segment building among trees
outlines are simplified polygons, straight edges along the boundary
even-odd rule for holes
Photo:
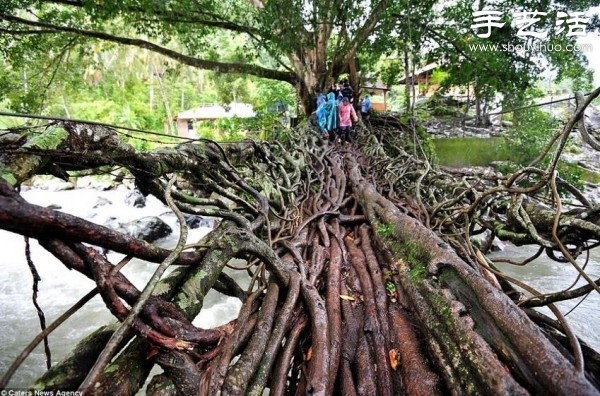
[[[187,110],[181,112],[177,115],[176,120],[178,135],[184,137],[197,137],[195,126],[195,122],[208,121],[213,121],[218,119],[238,117],[241,118],[250,118],[256,115],[251,105],[246,103],[236,103],[234,102],[227,105],[215,104],[207,104]]]

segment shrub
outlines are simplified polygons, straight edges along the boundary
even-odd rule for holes
[[[506,144],[508,149],[512,154],[512,160],[518,164],[525,165],[537,157],[552,135],[558,126],[558,121],[548,113],[544,112],[538,108],[532,108],[514,114],[513,125],[509,129],[507,135]]]

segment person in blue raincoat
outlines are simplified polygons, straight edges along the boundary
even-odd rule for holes
[[[371,102],[370,97],[367,93],[363,98],[361,105],[361,109],[360,110],[363,120],[367,120],[369,118],[371,107]]]
[[[316,101],[316,106],[317,108],[326,102],[326,98],[325,94],[321,93],[318,93]]]
[[[326,102],[317,108],[316,113],[318,126],[322,137],[325,138],[335,139],[335,134],[339,124],[338,115],[338,110],[336,98],[334,93],[331,92],[327,94]]]

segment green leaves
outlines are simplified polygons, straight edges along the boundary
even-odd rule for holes
[[[88,77],[102,69],[97,56],[107,51],[99,40],[154,51],[183,64],[216,72],[252,75],[294,84],[305,105],[312,102],[312,96],[329,83],[328,79],[347,73],[355,80],[365,76],[382,79],[390,86],[404,71],[404,52],[416,66],[434,61],[442,63],[449,75],[443,82],[448,85],[473,85],[478,99],[489,100],[498,92],[514,96],[531,85],[542,69],[539,59],[544,56],[559,72],[559,76],[574,78],[579,87],[586,87],[590,76],[581,65],[582,55],[569,52],[532,51],[528,52],[482,50],[472,45],[515,45],[522,42],[510,24],[493,30],[490,39],[481,39],[471,30],[473,1],[461,0],[441,6],[433,0],[416,2],[403,0],[269,0],[259,1],[237,0],[127,0],[112,2],[93,0],[69,1],[32,1],[0,0],[0,26],[12,32],[0,34],[0,51],[20,78],[10,75],[13,81],[21,80],[24,69],[42,77],[36,78],[36,97],[20,92],[21,99],[11,101],[13,107],[39,109],[43,108],[43,92],[60,80],[68,86],[81,80],[61,65],[76,53],[82,69],[89,72]],[[214,77],[220,89],[214,95],[226,101],[236,97],[251,97],[250,87],[238,76],[230,78]],[[520,10],[536,11],[540,4],[531,0],[515,0],[492,5],[510,19],[513,13]],[[586,3],[578,1],[567,7],[563,2],[550,3],[544,10],[550,14],[559,9],[584,10]],[[545,27],[554,26],[555,16],[547,16],[541,22]],[[17,88],[18,84],[5,80],[4,85]],[[30,91],[33,84],[20,84]],[[571,41],[562,36],[554,40]]]
[[[509,152],[513,153],[512,160],[518,164],[525,165],[534,159],[540,152],[558,126],[558,121],[547,113],[536,107],[518,112],[516,112],[513,119],[514,123],[508,132],[508,136],[506,142]]]

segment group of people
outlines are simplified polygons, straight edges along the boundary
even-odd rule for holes
[[[348,82],[344,81],[341,86],[338,84],[332,84],[327,94],[319,93],[316,100],[317,108],[316,113],[316,122],[322,137],[331,141],[344,142],[351,143],[353,122],[356,123],[358,118],[354,105],[354,91]],[[368,118],[371,106],[369,95],[365,95],[362,101],[360,108],[361,114],[364,119]]]

